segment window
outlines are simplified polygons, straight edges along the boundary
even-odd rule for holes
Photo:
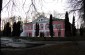
[[[53,28],[56,28],[57,25],[55,24],[53,24]]]
[[[27,27],[28,29],[32,29],[32,25],[28,25]]]
[[[62,36],[61,35],[61,30],[58,30],[58,37]]]
[[[45,36],[48,37],[49,36],[49,32],[45,32]]]
[[[30,29],[32,29],[32,25],[31,24]]]
[[[43,21],[43,19],[40,20]]]
[[[28,26],[24,26],[25,30],[29,29],[28,28]]]
[[[34,24],[34,29],[36,29],[36,24]]]
[[[32,29],[32,26],[29,26],[29,29]]]
[[[40,29],[43,29],[43,24],[40,24]]]
[[[48,29],[49,28],[49,24],[46,24],[45,28]]]
[[[24,26],[25,31],[26,30],[26,26]]]
[[[57,24],[57,29],[61,29],[61,24]]]
[[[43,29],[43,26],[41,26],[41,29]]]
[[[51,35],[49,34],[51,33],[47,32],[47,36]]]

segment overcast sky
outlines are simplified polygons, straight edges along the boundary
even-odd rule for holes
[[[12,3],[11,1],[8,5],[7,3],[9,2],[9,0],[3,0],[3,5],[2,16],[0,17],[4,18],[9,17],[14,15],[24,17],[26,17],[25,12],[27,12],[27,10],[28,10],[31,3],[31,0],[26,0],[24,7],[22,9],[22,6],[25,0],[14,0],[14,1],[16,5],[14,7],[14,11],[11,11]],[[59,13],[65,13],[66,4],[66,0],[35,0],[37,11],[38,9],[38,12],[50,13],[53,14],[54,12],[55,11]],[[7,4],[7,6],[4,5],[6,5]],[[30,10],[31,10],[31,9],[30,8]],[[9,12],[8,13],[8,11],[9,11]],[[30,12],[29,11],[29,13],[30,13]],[[11,15],[11,13],[12,13],[12,14]],[[29,14],[28,13],[28,15],[29,15]],[[4,7],[4,6],[5,6],[5,7]]]
[[[7,18],[12,16],[21,16],[24,19],[26,18],[26,13],[29,10],[29,7],[31,3],[31,0],[26,0],[25,5],[24,2],[25,0],[14,0],[15,5],[13,6],[13,10],[11,9],[12,8],[12,5],[13,3],[12,2],[13,0],[11,0],[11,2],[9,2],[9,0],[3,0],[3,6],[2,7],[3,10],[2,10],[1,16],[3,20],[4,18]],[[54,12],[57,12],[57,13],[65,13],[66,11],[68,11],[67,7],[69,6],[69,4],[67,4],[67,0],[35,0],[36,7],[38,12],[41,12],[41,13],[44,12],[45,14],[54,14]],[[27,14],[28,18],[31,18],[32,19],[31,17],[33,16],[31,15],[31,11],[33,14],[32,9],[30,8],[30,12]],[[70,15],[70,22],[72,22],[72,17],[73,17],[73,14]],[[76,20],[77,20],[77,17],[76,17]],[[23,4],[24,4],[24,7]],[[77,22],[76,25],[77,25]],[[65,19],[63,18],[63,19]],[[9,2],[9,3],[8,2]],[[7,3],[8,3],[8,4]],[[7,4],[7,5],[6,4]]]

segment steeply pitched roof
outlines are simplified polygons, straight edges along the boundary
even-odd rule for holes
[[[64,19],[61,19],[53,17],[53,21],[64,21]]]
[[[38,20],[43,18],[43,20],[50,20],[48,18],[42,15],[41,14],[38,18],[31,22],[34,23],[38,21]],[[39,21],[39,23],[45,22],[47,21]]]
[[[29,24],[36,23],[39,19],[43,17],[44,19],[49,20],[47,21],[42,21],[44,22],[40,21],[39,23],[44,23],[42,22],[46,23],[47,22],[48,24],[49,21],[50,20],[46,17],[42,15],[41,14],[38,18],[31,22],[27,23],[24,24]],[[53,17],[53,21],[64,21],[64,19],[61,19]]]
[[[64,19],[53,19],[53,21],[64,21]]]
[[[32,24],[32,22],[28,22],[30,23],[23,23],[26,24]]]

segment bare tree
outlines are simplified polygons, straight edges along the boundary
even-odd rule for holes
[[[79,19],[83,21],[84,21],[85,24],[85,0],[68,0],[68,3],[71,5],[67,8],[70,8],[70,12],[68,13],[74,13],[75,15],[76,11],[79,15]]]
[[[36,17],[38,17],[40,14],[39,10],[38,10],[38,4],[40,7],[39,9],[41,9],[42,12],[43,12],[43,8],[44,8],[44,3],[51,3],[57,1],[58,2],[58,1],[61,1],[62,2],[62,0],[51,0],[51,2],[48,1],[48,2],[46,0],[37,0],[37,1],[36,0],[29,0],[30,2],[29,5],[27,5],[27,0],[20,0],[20,1],[22,1],[22,4],[19,4],[19,0],[10,0],[3,6],[2,11],[5,8],[7,9],[8,12],[8,16],[14,16],[14,12],[17,12],[17,9],[20,14],[22,11],[20,11],[20,9],[23,10],[23,11],[27,19],[28,19],[28,17],[30,17],[31,16],[31,18],[34,20]],[[27,5],[27,10],[26,10],[25,5]],[[63,16],[59,14],[59,16]],[[20,6],[18,7],[18,5]],[[9,8],[9,7],[11,7]],[[21,7],[19,8],[19,7]]]
[[[22,3],[22,6],[20,6],[23,10],[25,14],[27,19],[28,13],[30,13],[32,17],[32,15],[39,15],[37,7],[36,7],[36,1],[35,0],[31,0],[31,4],[30,3],[27,11],[24,11],[24,6],[25,6],[26,0],[21,0],[25,2]],[[17,3],[19,2],[15,0],[10,0],[5,4],[2,9],[2,12],[5,7],[7,10],[8,11],[8,17],[10,13],[12,17],[14,13],[13,12],[16,12],[16,9],[18,9],[19,12],[19,7],[17,7]],[[42,0],[39,0],[39,1],[42,1]],[[18,4],[21,5],[21,4]],[[11,7],[9,8],[9,7]],[[10,8],[12,8],[10,9]]]

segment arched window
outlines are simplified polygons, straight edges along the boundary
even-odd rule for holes
[[[40,29],[43,29],[44,26],[42,25],[44,24],[40,24]]]
[[[53,28],[55,29],[57,25],[58,24],[53,24]]]
[[[29,25],[28,28],[31,29],[32,29],[32,25]]]
[[[49,28],[49,24],[48,23],[45,25],[45,29],[48,29]]]
[[[57,29],[61,29],[61,24],[57,24]]]

